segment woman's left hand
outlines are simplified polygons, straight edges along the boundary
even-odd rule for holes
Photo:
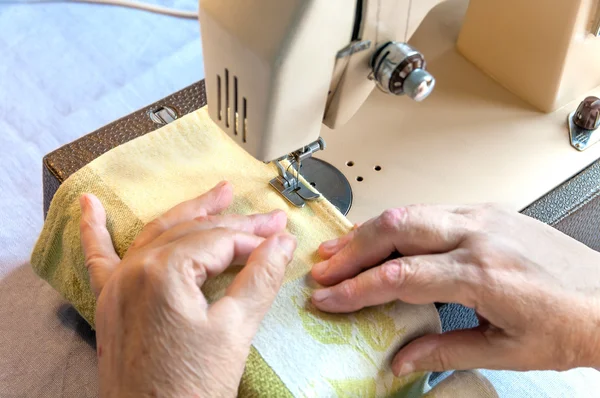
[[[106,214],[100,201],[92,195],[82,195],[81,237],[92,288],[97,296],[96,325],[101,397],[144,396],[194,397],[236,395],[252,340],[264,316],[269,309],[282,283],[285,268],[292,258],[296,245],[295,238],[283,232],[286,225],[286,214],[280,211],[248,216],[214,216],[228,207],[232,199],[232,186],[223,182],[204,195],[175,207],[146,226],[132,244],[121,261],[116,254],[106,227]],[[209,305],[200,288],[206,280],[219,274],[231,265],[246,265],[227,289],[224,297]]]

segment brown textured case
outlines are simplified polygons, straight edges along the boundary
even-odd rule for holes
[[[171,108],[179,118],[207,104],[204,81],[200,81],[153,104],[116,121],[46,155],[43,162],[44,216],[46,215],[52,199],[57,189],[65,179],[91,161],[114,147],[155,130],[163,125],[152,120],[151,114],[162,108]],[[593,164],[525,209],[523,213],[551,225],[596,250],[600,251],[600,160]],[[473,327],[479,323],[473,310],[457,304],[438,305],[443,331]]]
[[[202,107],[207,104],[204,81],[202,80],[146,107],[113,122],[96,131],[89,134],[46,155],[43,160],[43,178],[44,212],[45,218],[52,199],[60,184],[72,174],[102,154],[117,146],[162,127],[163,124],[155,122],[149,115],[165,107],[171,108],[176,113],[177,117],[181,117]]]

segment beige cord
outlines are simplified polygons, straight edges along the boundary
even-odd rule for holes
[[[74,2],[101,4],[112,5],[137,9],[143,10],[175,17],[191,19],[198,19],[198,13],[193,11],[188,11],[173,9],[152,4],[151,4],[128,0],[68,0]]]

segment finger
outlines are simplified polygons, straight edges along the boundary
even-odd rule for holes
[[[153,267],[149,268],[153,275],[158,275],[157,280],[165,291],[165,297],[172,298],[174,307],[193,316],[205,316],[209,304],[200,289],[207,279],[219,275],[231,265],[238,264],[244,264],[253,250],[263,242],[264,238],[239,231],[222,228],[216,228],[188,235],[163,247],[159,250],[149,250],[150,253],[157,253],[160,257],[156,259],[150,259],[151,263],[168,265],[164,267]]]
[[[192,220],[178,225],[168,230],[152,241],[147,247],[157,247],[171,242],[181,238],[186,235],[206,230],[217,228],[225,228],[244,232],[263,237],[268,237],[283,230],[286,226],[287,221],[287,217],[286,213],[280,210],[276,210],[266,214],[256,214],[247,216],[237,215],[210,216],[198,217]]]
[[[460,244],[466,233],[466,218],[443,208],[432,206],[411,206],[409,207],[387,210],[378,217],[367,222],[355,231],[350,241],[338,252],[329,259],[319,263],[315,264],[311,272],[316,281],[324,285],[332,285],[357,274],[362,270],[378,264],[396,251],[408,256],[422,254],[442,253],[453,250]]]
[[[217,276],[231,265],[244,265],[253,251],[263,242],[264,238],[244,232],[223,228],[214,229],[197,232],[171,243],[174,247],[170,252],[170,259],[172,264],[176,264],[180,267],[191,267],[197,286],[202,286],[207,279]]]
[[[281,286],[286,268],[292,259],[296,246],[296,240],[293,236],[286,234],[280,234],[267,239],[252,253],[246,265],[238,275],[229,287],[226,294],[237,302],[240,306],[248,324],[257,327],[272,304]],[[214,311],[219,311],[218,306]]]
[[[81,242],[84,255],[84,263],[90,277],[90,284],[93,292],[98,297],[104,285],[118,265],[121,260],[116,253],[109,233],[106,227],[106,214],[104,208],[98,198],[91,194],[85,194],[80,197],[81,216],[80,227]]]
[[[329,259],[347,245],[351,241],[355,234],[355,230],[353,230],[345,235],[339,238],[324,242],[319,246],[318,251],[319,256],[325,260]]]
[[[511,367],[511,363],[518,363],[520,360],[514,343],[498,329],[493,329],[483,326],[472,329],[453,331],[437,335],[426,335],[411,342],[397,353],[392,363],[392,369],[395,375],[399,377],[418,371],[434,371],[463,370],[483,368],[490,369],[505,369]]]
[[[346,280],[334,286],[317,290],[312,294],[312,302],[322,311],[339,313],[352,312],[367,307],[387,303],[399,299],[405,302],[415,304],[423,304],[435,302],[458,302],[467,305],[472,305],[469,283],[465,283],[464,267],[454,253],[397,258],[368,270],[351,279]]]
[[[359,228],[359,224],[354,224],[352,231],[344,236],[340,238],[324,242],[320,245],[319,250],[319,254],[322,258],[327,259],[335,254],[345,247],[347,243],[351,240],[354,235],[355,230]],[[468,214],[468,212],[472,211],[472,208],[463,206],[462,207],[449,205],[432,205],[431,207],[439,211],[453,212],[457,214]]]
[[[209,191],[198,197],[188,201],[183,202],[169,210],[159,217],[147,224],[133,242],[130,248],[138,248],[146,245],[167,230],[181,223],[191,220],[195,218],[218,213],[226,209],[231,203],[233,196],[233,189],[230,183],[225,182],[221,182]]]

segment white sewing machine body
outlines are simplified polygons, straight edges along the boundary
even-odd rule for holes
[[[200,0],[200,9],[209,111],[214,121],[258,160],[271,161],[310,144],[322,136],[328,148],[315,154],[344,173],[352,188],[353,199],[348,218],[360,223],[387,208],[410,203],[449,203],[502,202],[519,211],[599,158],[600,144],[579,151],[571,145],[567,119],[587,95],[600,96],[600,38],[594,36],[598,2],[589,0],[558,0],[549,8],[540,0],[522,1],[458,0],[412,2],[408,0],[263,0],[254,3],[229,0]],[[407,42],[425,56],[428,71],[436,78],[435,88],[428,98],[419,102],[377,90],[372,65],[376,51],[389,41]],[[362,22],[355,28],[357,14]]]

